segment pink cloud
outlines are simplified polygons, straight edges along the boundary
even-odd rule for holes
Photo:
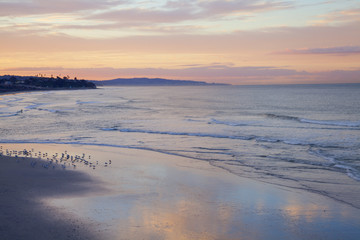
[[[0,16],[25,16],[39,14],[62,13],[71,13],[84,10],[101,9],[109,7],[118,5],[124,2],[119,0],[115,1],[103,0],[105,1],[97,0],[91,0],[93,1],[85,0],[64,0],[60,1],[54,0],[36,0],[31,2],[27,1],[5,2],[0,2]]]
[[[360,21],[360,8],[354,8],[350,9],[340,10],[330,12],[330,13],[322,15],[319,16],[319,20],[314,21],[315,24],[323,25],[330,24],[341,24],[349,22],[353,22]]]
[[[99,19],[103,20],[116,21],[128,23],[138,23],[140,22],[145,23],[148,25],[152,23],[163,23],[176,22],[183,21],[196,18],[195,15],[188,11],[180,9],[171,10],[157,9],[147,9],[134,8],[130,9],[121,9],[92,15],[85,18],[86,19]]]
[[[204,1],[199,3],[199,6],[203,8],[204,12],[208,14],[226,14],[238,12],[259,11],[269,11],[283,8],[287,8],[294,5],[288,1],[268,1],[240,0],[224,1],[216,0],[214,1]]]
[[[323,54],[342,55],[346,55],[359,54],[360,52],[360,46],[342,46],[338,47],[318,48],[312,48],[292,49],[287,49],[283,51],[274,52],[274,54]]]
[[[190,20],[205,19],[217,17],[221,18],[234,13],[254,11],[269,11],[292,6],[291,2],[283,1],[266,1],[268,2],[250,0],[222,1],[214,0],[216,1],[170,1],[161,8],[150,9],[136,8],[125,8],[121,9],[88,16],[86,19],[96,19],[125,22],[143,22],[147,24],[156,23],[166,23],[181,22]]]

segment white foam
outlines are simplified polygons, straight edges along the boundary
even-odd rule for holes
[[[186,119],[186,120],[186,121],[191,122],[205,122],[202,120],[188,119]]]
[[[268,142],[272,143],[281,142],[281,140],[272,138],[261,137],[257,137],[256,140],[256,141],[261,142]]]
[[[77,100],[76,103],[81,105],[82,104],[92,104],[101,103],[103,102],[93,101],[83,101]]]
[[[305,123],[321,125],[339,126],[346,127],[360,127],[360,121],[344,121],[324,120],[318,120],[302,118],[291,116],[284,115],[270,114],[265,114],[266,117],[272,118],[285,120],[301,122],[301,123]]]
[[[100,130],[105,131],[116,131],[120,130],[115,127],[111,128],[100,128]]]
[[[357,181],[360,181],[360,175],[359,171],[358,171],[354,168],[353,167],[341,164],[336,164],[334,167],[346,170],[346,174],[351,178]]]
[[[241,122],[225,121],[218,120],[214,119],[210,119],[212,120],[208,123],[211,124],[219,124],[231,126],[247,126],[250,124],[248,123]]]
[[[121,132],[138,133],[156,134],[171,135],[188,136],[201,137],[220,138],[238,139],[241,140],[250,140],[254,139],[254,136],[240,136],[222,135],[218,134],[200,133],[195,133],[181,132],[161,131],[146,130],[138,129],[132,129],[126,128],[128,129],[122,129],[118,130]]]
[[[360,127],[360,121],[355,122],[347,121],[326,121],[318,120],[304,119],[300,119],[300,122],[313,124],[324,125],[338,126],[353,127]]]
[[[286,144],[293,145],[311,145],[311,143],[307,143],[296,139],[289,139],[281,141]]]
[[[354,170],[352,167],[344,165],[339,164],[335,164],[337,165],[334,165],[334,167],[347,170]]]
[[[357,181],[360,181],[360,174],[355,174],[351,171],[348,171],[347,174],[349,177]]]

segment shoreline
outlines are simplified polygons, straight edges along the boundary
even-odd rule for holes
[[[67,239],[67,233],[75,239],[120,239],[124,238],[135,239],[237,239],[241,237],[245,239],[321,239],[356,239],[360,234],[358,226],[360,219],[358,210],[325,197],[296,189],[288,189],[236,176],[209,164],[187,158],[134,149],[117,149],[109,147],[44,144],[2,144],[5,148],[21,150],[25,148],[39,150],[51,154],[66,151],[70,154],[86,154],[86,159],[99,163],[95,170],[81,163],[74,169],[70,167],[65,170],[60,168],[46,169],[39,164],[35,168],[31,166],[31,158],[1,156],[1,201],[2,221],[1,236],[16,236],[32,234],[39,228],[39,236],[49,237],[56,233],[61,233],[56,239]],[[36,220],[36,226],[30,226]],[[48,226],[41,229],[37,226]]]
[[[285,182],[281,182],[281,179],[263,179],[255,177],[247,176],[246,174],[232,171],[229,169],[222,166],[211,161],[205,161],[206,163],[218,170],[223,171],[229,174],[239,178],[243,178],[252,181],[258,182],[262,184],[267,184],[276,187],[286,189],[302,191],[307,193],[314,194],[327,198],[330,200],[343,204],[356,209],[360,210],[359,204],[360,198],[355,198],[349,201],[351,194],[356,193],[357,188],[350,192],[351,186],[355,186],[358,182],[353,179],[350,180],[354,183],[347,185],[350,190],[345,192],[347,197],[344,201],[343,195],[339,194],[339,192],[327,192],[319,190],[310,189],[300,184]],[[18,142],[0,143],[0,144],[29,145],[54,145],[63,146],[63,148],[73,145],[86,148],[112,148],[117,149],[120,151],[140,151],[151,152],[157,154],[161,154],[170,158],[175,157],[184,158],[188,158],[195,162],[202,161],[196,158],[189,157],[184,155],[172,153],[161,151],[157,151],[156,149],[136,147],[116,145],[102,144],[81,143],[73,142],[66,143],[52,142],[23,142]],[[340,172],[332,172],[332,179],[336,179],[340,183],[349,179],[350,177]],[[326,187],[329,187],[336,190],[337,189],[336,185],[339,184],[334,182],[329,182]]]
[[[5,95],[19,94],[23,93],[36,92],[40,92],[45,91],[43,92],[50,91],[65,91],[70,90],[68,91],[79,90],[88,90],[99,89],[97,88],[43,88],[45,89],[40,89],[22,90],[1,91],[0,92],[0,96]]]

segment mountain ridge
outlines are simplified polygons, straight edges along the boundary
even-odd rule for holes
[[[146,77],[142,78],[118,78],[109,80],[97,81],[91,81],[94,83],[98,86],[199,86],[220,85],[228,85],[230,84],[212,83],[207,83],[202,81],[182,80],[176,80],[160,78],[149,78]]]

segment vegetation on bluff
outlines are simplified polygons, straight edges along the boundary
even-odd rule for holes
[[[83,80],[77,80],[77,78],[71,79],[67,76],[62,78],[58,77],[29,76],[14,76],[7,75],[3,76],[0,76],[0,92],[15,91],[20,91],[43,90],[69,89],[97,88],[95,84],[89,81]]]

